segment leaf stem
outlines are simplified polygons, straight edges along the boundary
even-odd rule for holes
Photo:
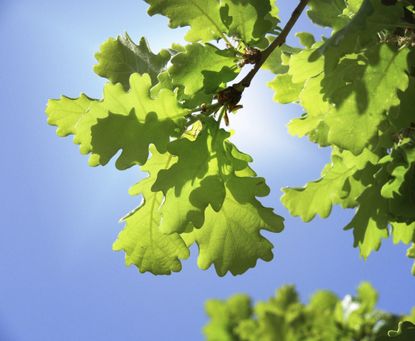
[[[191,112],[187,115],[191,115],[193,113],[200,112],[204,113],[205,112],[211,112],[216,110],[220,108],[221,104],[219,103],[214,103],[214,104],[198,107],[190,111]]]
[[[217,125],[215,127],[215,131],[214,129],[212,140],[212,145],[215,142],[218,132],[220,128],[221,122],[227,110],[225,106],[223,106],[220,111],[219,117],[217,121]]]
[[[239,52],[226,36],[225,34],[221,33],[221,36],[228,48],[230,48],[236,53],[238,53]]]
[[[207,117],[213,115],[215,115],[222,106],[223,104],[218,102],[213,104],[200,107],[197,108],[189,112],[185,117],[187,121],[186,122],[183,129],[182,133],[184,133],[188,127],[192,125],[196,122],[202,120]],[[196,116],[192,114],[197,113]]]
[[[219,126],[226,112],[226,107],[222,107],[222,108],[219,115],[218,122],[218,126]]]

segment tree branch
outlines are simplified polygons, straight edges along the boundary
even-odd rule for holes
[[[301,0],[299,4],[293,12],[290,19],[282,31],[268,47],[268,48],[263,51],[261,55],[261,58],[258,63],[256,63],[253,69],[238,83],[232,86],[237,89],[242,88],[242,90],[250,86],[252,80],[256,74],[268,58],[276,48],[282,46],[286,41],[288,35],[301,15],[310,0]]]
[[[204,106],[193,110],[186,116],[187,120],[186,128],[195,122],[200,119],[215,113],[222,107],[225,106],[227,110],[231,110],[236,107],[241,98],[244,89],[250,86],[252,80],[259,70],[275,49],[284,44],[288,35],[301,15],[310,0],[300,0],[299,4],[295,9],[286,25],[280,33],[270,45],[263,51],[262,51],[259,59],[255,64],[254,68],[239,82],[219,92],[217,96],[218,100],[217,102],[208,106]],[[193,114],[200,112],[194,116]]]

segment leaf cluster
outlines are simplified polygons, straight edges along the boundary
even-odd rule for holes
[[[235,295],[226,300],[208,300],[205,306],[206,312],[210,320],[203,330],[208,341],[318,341],[347,341],[358,340],[363,341],[412,340],[415,326],[409,321],[414,320],[415,316],[399,316],[376,309],[378,294],[369,283],[365,282],[358,287],[356,296],[346,295],[342,300],[333,292],[321,290],[314,293],[307,304],[302,303],[294,286],[290,285],[284,286],[277,290],[275,296],[264,302],[259,302],[253,305],[249,296],[243,294]],[[399,328],[396,332],[388,330],[398,328],[398,321],[406,321],[399,323]]]
[[[414,27],[413,4],[408,1],[354,0],[323,1],[311,0],[308,14],[313,22],[331,29],[331,36],[317,41],[312,35],[305,33],[298,35],[304,48],[288,53],[279,50],[279,58],[286,67],[269,85],[275,92],[275,100],[280,103],[297,103],[305,110],[302,116],[291,121],[288,128],[290,133],[299,137],[307,136],[311,141],[322,147],[330,147],[332,151],[331,162],[325,166],[319,179],[299,188],[285,188],[282,201],[292,215],[301,217],[306,223],[318,215],[324,218],[330,215],[333,204],[355,209],[355,215],[345,229],[353,231],[355,247],[359,247],[361,255],[365,258],[372,252],[380,248],[382,240],[391,236],[395,243],[401,242],[408,244],[415,242],[415,121],[413,110],[415,105],[414,42]],[[408,251],[408,256],[413,256],[413,248]]]
[[[293,215],[309,221],[317,215],[328,217],[334,205],[355,209],[355,214],[345,229],[353,231],[354,243],[364,258],[380,248],[383,239],[391,236],[396,243],[412,244],[407,255],[415,259],[415,121],[413,114],[415,95],[414,51],[415,41],[415,13],[413,1],[357,0],[302,0],[284,29],[279,28],[278,9],[272,0],[147,0],[149,15],[166,15],[170,28],[187,27],[185,47],[177,44],[154,54],[143,37],[137,44],[127,35],[106,41],[96,55],[95,72],[108,80],[101,99],[93,99],[84,94],[77,98],[64,97],[49,101],[46,111],[49,124],[57,126],[57,135],[72,135],[82,154],[90,154],[90,166],[106,165],[112,158],[120,171],[136,165],[149,176],[133,187],[129,193],[141,196],[141,204],[122,219],[127,224],[114,244],[114,250],[125,250],[127,264],[135,264],[142,273],[167,274],[181,269],[181,260],[188,258],[190,245],[197,244],[199,253],[198,264],[203,270],[213,265],[219,275],[240,274],[255,266],[258,259],[271,261],[273,245],[261,235],[261,231],[281,232],[284,220],[258,200],[270,193],[265,180],[257,175],[250,166],[252,159],[233,144],[228,129],[230,114],[238,111],[244,90],[261,67],[277,74],[270,86],[275,92],[275,100],[280,103],[297,103],[304,109],[304,114],[289,123],[289,133],[301,137],[306,136],[314,143],[332,150],[331,162],[322,170],[321,178],[300,188],[285,188],[282,202]],[[331,35],[318,40],[308,32],[298,33],[302,48],[287,46],[284,41],[307,2],[309,17],[314,24],[330,28]],[[244,67],[253,64],[253,68],[241,81],[235,82]]]
[[[144,37],[137,44],[127,35],[106,41],[96,55],[98,63],[93,70],[107,80],[102,99],[93,99],[84,94],[77,98],[62,97],[57,100],[50,100],[47,107],[48,123],[57,127],[57,135],[62,136],[72,135],[82,154],[90,154],[89,162],[91,166],[106,165],[114,157],[116,167],[122,171],[136,165],[149,176],[131,188],[129,193],[141,196],[141,204],[122,219],[126,224],[113,245],[114,250],[125,250],[127,265],[135,264],[140,272],[150,272],[154,274],[168,274],[182,269],[181,260],[188,258],[190,245],[197,244],[199,252],[198,265],[205,270],[213,264],[218,274],[240,274],[256,264],[258,259],[271,260],[273,245],[261,235],[261,230],[280,232],[283,227],[283,219],[260,203],[259,198],[269,194],[269,189],[263,178],[257,176],[250,166],[251,157],[241,152],[230,140],[231,133],[221,126],[222,121],[229,123],[228,113],[238,110],[242,89],[227,85],[238,76],[243,66],[257,62],[260,51],[269,45],[268,35],[278,34],[278,9],[271,0],[251,1],[242,0],[184,1],[147,0],[150,15],[160,14],[168,17],[170,27],[190,27],[185,39],[190,43],[182,47],[176,44],[155,54],[150,49]]]

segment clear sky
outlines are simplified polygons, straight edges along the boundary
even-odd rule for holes
[[[104,81],[93,73],[94,54],[107,38],[128,31],[136,40],[145,35],[155,51],[174,42],[181,42],[184,30],[169,30],[165,17],[147,17],[145,2],[138,0],[111,1],[107,0],[0,0],[1,65],[0,84],[2,160],[0,170],[1,187],[0,310],[0,341],[145,340],[202,340],[201,329],[206,320],[202,304],[209,298],[225,298],[237,292],[247,292],[257,299],[266,299],[282,284],[295,283],[305,301],[313,291],[322,288],[330,289],[342,296],[354,290],[361,280],[369,280],[380,292],[380,308],[403,314],[415,303],[415,278],[410,275],[411,261],[405,257],[405,248],[385,242],[380,251],[364,262],[352,246],[352,232],[342,230],[354,212],[336,209],[328,220],[316,219],[307,225],[297,218],[291,218],[279,202],[281,187],[303,185],[306,181],[317,178],[322,167],[328,160],[328,152],[305,140],[288,136],[285,126],[290,119],[301,112],[297,106],[279,106],[272,102],[272,93],[265,85],[273,76],[265,72],[259,75],[243,99],[244,109],[230,122],[237,132],[234,138],[240,149],[254,156],[253,168],[268,181],[273,193],[263,202],[287,218],[284,233],[269,236],[275,246],[275,259],[269,263],[262,262],[242,276],[218,278],[213,269],[202,271],[197,269],[195,248],[181,273],[166,277],[156,277],[150,274],[141,274],[133,267],[124,267],[124,254],[112,252],[111,245],[122,226],[117,223],[120,217],[138,204],[138,198],[130,198],[126,190],[142,176],[136,168],[119,173],[111,162],[107,167],[88,168],[87,157],[80,155],[70,136],[65,139],[55,137],[55,129],[47,125],[44,110],[48,98],[56,98],[63,94],[75,97],[82,91],[94,97],[100,97]],[[282,19],[286,20],[296,1],[281,1]],[[308,21],[304,17],[294,31],[310,30]]]

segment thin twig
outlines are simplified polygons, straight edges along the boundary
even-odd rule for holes
[[[299,4],[293,12],[290,19],[282,31],[268,47],[268,48],[263,51],[260,60],[248,74],[238,83],[235,86],[243,89],[249,87],[253,78],[268,58],[276,48],[282,46],[286,41],[288,35],[292,29],[307,5],[310,0],[301,0]]]
[[[245,88],[249,87],[252,80],[265,62],[276,48],[284,44],[288,35],[292,29],[310,0],[300,0],[299,4],[293,12],[290,19],[280,33],[270,45],[261,53],[261,57],[257,63],[256,61],[254,68],[239,82],[221,91],[231,90],[230,93],[233,93],[233,96],[237,95],[237,99],[233,105],[235,106],[240,99],[240,97]],[[197,108],[189,112],[189,114],[185,117],[188,119],[186,126],[189,126],[200,119],[217,112],[225,103],[218,101],[218,102],[210,105]],[[220,117],[219,122],[221,121],[224,111]],[[191,115],[198,112],[201,112],[196,115]],[[228,43],[227,39],[223,39]],[[226,107],[221,109],[226,110]]]
[[[221,105],[221,103],[213,103],[215,104],[207,105],[203,106],[195,108],[196,109],[191,110],[187,116],[191,116],[191,114],[199,112],[208,112],[216,110],[214,109],[219,109],[219,108]]]

